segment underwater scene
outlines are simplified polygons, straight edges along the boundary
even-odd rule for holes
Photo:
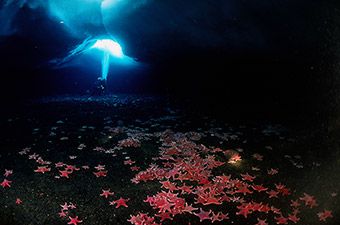
[[[5,0],[0,3],[0,225],[201,225],[272,225],[279,224],[320,225],[340,225],[340,6],[337,1],[249,0],[47,0]]]

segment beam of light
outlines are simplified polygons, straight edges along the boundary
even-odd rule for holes
[[[104,52],[104,55],[102,61],[102,80],[107,80],[108,72],[109,72],[110,54],[108,52]]]

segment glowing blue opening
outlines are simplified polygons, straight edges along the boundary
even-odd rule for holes
[[[90,55],[93,57],[98,58],[98,55],[101,60],[101,79],[106,81],[110,70],[110,64],[130,66],[136,66],[139,64],[135,60],[125,55],[121,46],[119,43],[109,38],[93,38],[89,37],[71,51],[69,53],[66,57],[58,60],[52,60],[51,62],[55,64],[57,68],[61,68],[71,64],[70,63],[76,56],[83,55]]]
[[[97,40],[91,48],[96,48],[105,52],[105,53],[109,53],[111,55],[115,57],[122,58],[124,57],[123,50],[122,52],[122,48],[119,44],[119,43],[114,41],[110,39],[100,39],[102,40]]]

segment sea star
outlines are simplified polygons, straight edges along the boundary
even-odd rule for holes
[[[59,170],[60,176],[61,177],[69,178],[69,174],[70,174],[72,173],[66,170],[63,171]]]
[[[69,216],[70,222],[69,220],[68,224],[77,225],[78,223],[82,223],[83,221],[78,219],[78,216],[77,216],[73,218]]]
[[[13,182],[6,179],[5,178],[1,184],[0,184],[3,188],[7,187],[11,187],[11,185],[9,185]]]
[[[317,213],[318,216],[320,221],[326,221],[327,218],[329,218],[333,217],[332,213],[333,212],[329,210],[325,210],[322,212]]]
[[[258,218],[257,221],[258,219],[258,223],[254,225],[267,225],[269,224],[265,221],[267,220],[262,220]]]
[[[274,219],[275,219],[277,224],[287,224],[288,223],[288,219],[282,216],[282,215],[279,217],[274,217]]]
[[[304,201],[306,206],[310,206],[308,207],[312,208],[318,205],[316,202],[316,200],[314,196],[309,195],[305,193],[304,192],[304,196],[299,198],[301,199],[300,200]]]
[[[63,211],[62,211],[58,213],[59,215],[59,217],[63,218],[67,216],[67,215],[68,214]]]
[[[100,196],[104,196],[105,198],[109,198],[107,197],[111,196],[115,194],[112,192],[111,193],[109,188],[108,190],[102,190],[102,194],[100,194]]]
[[[19,205],[22,203],[22,200],[19,198],[16,199],[16,204]]]
[[[4,176],[7,177],[13,174],[13,170],[9,170],[5,169],[5,171]]]
[[[211,214],[211,210],[209,211],[205,211],[201,208],[200,207],[200,212],[198,213],[194,213],[194,215],[198,216],[200,220],[201,223],[203,220],[207,220],[211,219],[210,214]]]
[[[121,198],[115,201],[110,202],[110,206],[111,205],[117,204],[115,208],[118,208],[122,206],[127,207],[129,206],[125,203],[128,201],[129,201],[129,199],[125,199]]]
[[[46,171],[47,172],[51,171],[51,168],[49,168],[46,166],[41,166],[43,167],[38,167],[38,169],[34,170],[34,172],[39,173],[43,173],[43,175]]]
[[[294,214],[289,214],[288,216],[288,220],[293,221],[291,222],[296,223],[301,219],[299,218]]]
[[[95,176],[98,177],[106,177],[107,175],[107,171],[105,170],[106,171],[102,170],[101,171],[95,172],[94,173]]]
[[[66,212],[69,208],[69,206],[65,201],[64,205],[59,205],[62,207],[62,211],[66,210]]]

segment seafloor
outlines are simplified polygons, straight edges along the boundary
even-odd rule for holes
[[[339,198],[340,194],[340,158],[339,141],[331,131],[325,132],[311,126],[298,128],[289,125],[255,121],[241,122],[228,117],[216,119],[197,110],[191,111],[180,109],[158,97],[120,95],[88,98],[71,96],[65,97],[47,98],[29,102],[19,109],[2,113],[1,119],[0,156],[0,225],[36,225],[87,224],[91,225],[122,224],[148,225],[165,224],[233,224],[237,225],[296,224],[310,225],[319,224],[339,224],[340,212]]]

